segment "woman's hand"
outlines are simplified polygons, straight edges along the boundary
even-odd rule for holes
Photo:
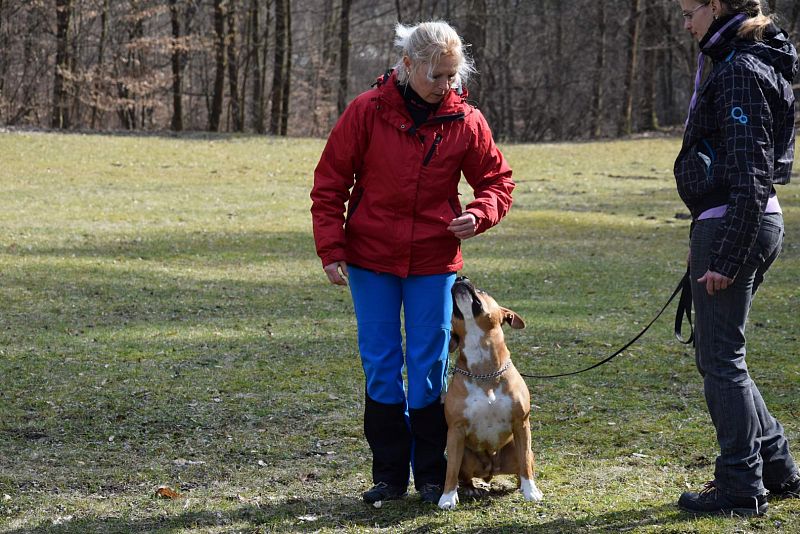
[[[347,286],[348,285],[347,278],[348,274],[347,265],[344,261],[339,261],[327,265],[323,268],[331,284]]]
[[[701,284],[705,284],[707,293],[712,296],[714,295],[716,291],[720,291],[725,289],[733,283],[733,279],[727,277],[719,273],[709,270],[696,282]]]
[[[467,212],[452,220],[447,229],[455,234],[454,235],[460,239],[467,239],[475,235],[477,220],[476,216],[471,213]]]

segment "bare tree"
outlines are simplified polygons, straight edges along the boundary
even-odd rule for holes
[[[606,57],[606,19],[605,0],[597,0],[596,26],[598,33],[595,55],[594,74],[594,78],[591,109],[592,116],[591,135],[599,138],[602,134],[602,118],[604,103],[604,82],[603,75],[605,71]]]
[[[208,129],[211,131],[219,131],[220,121],[222,112],[224,92],[226,51],[225,14],[224,0],[214,0],[214,30],[215,44],[214,48],[215,52],[215,73]]]
[[[642,15],[644,31],[642,55],[641,97],[639,107],[639,120],[638,129],[644,131],[652,131],[658,128],[658,120],[656,107],[657,89],[657,67],[661,63],[660,52],[657,39],[661,36],[657,33],[659,26],[657,22],[658,12],[657,14],[658,3],[652,3],[645,8]]]
[[[472,102],[477,102],[499,139],[526,141],[581,139],[681,123],[690,94],[696,46],[681,28],[680,12],[674,0],[629,0],[621,9],[606,0],[537,1],[513,0],[293,0],[0,0],[0,123],[77,128],[154,128],[270,131],[275,134],[323,135],[356,89],[361,92],[395,61],[392,26],[399,20],[407,22],[435,19],[449,20],[471,45],[481,75],[469,87]],[[780,22],[796,39],[800,22],[800,1],[770,0]]]
[[[290,9],[290,0],[275,0],[275,46],[271,100],[270,133],[280,135],[286,135],[285,126],[288,115],[288,94],[284,95],[284,91],[288,90],[291,64]]]
[[[235,0],[229,0],[229,7],[227,15],[228,28],[227,43],[228,78],[229,82],[230,117],[233,125],[232,130],[238,132],[244,131],[243,118],[241,114],[243,108],[240,104],[239,83],[239,69],[237,47],[237,27],[236,4]]]
[[[286,53],[284,57],[284,75],[282,78],[282,85],[281,94],[282,100],[281,107],[280,134],[286,136],[288,132],[289,104],[290,98],[292,59],[292,42],[291,19],[291,0],[285,0],[285,41]]]
[[[464,34],[465,41],[470,44],[470,53],[475,63],[476,68],[479,74],[484,71],[485,61],[484,62],[486,43],[487,5],[487,0],[468,0],[467,4],[467,8],[466,26]],[[470,97],[480,104],[482,93],[482,83],[480,79],[474,80],[469,86]]]
[[[52,128],[68,128],[69,124],[66,83],[69,66],[69,58],[68,53],[70,45],[70,24],[72,13],[72,0],[56,0],[56,48],[55,69],[53,87],[53,99]]]
[[[172,87],[173,109],[171,123],[171,129],[174,131],[183,131],[183,124],[182,88],[183,82],[182,74],[183,66],[182,68],[183,59],[185,54],[179,44],[181,38],[180,17],[180,12],[178,4],[178,0],[170,0],[170,16],[173,42],[172,40],[171,64],[172,72]]]
[[[350,49],[350,18],[351,0],[341,0],[340,19],[339,46],[339,81],[337,93],[337,109],[339,114],[344,112],[347,102],[348,80],[348,72]]]
[[[251,108],[251,115],[254,129],[259,133],[264,133],[263,116],[263,89],[261,71],[261,35],[259,22],[260,18],[259,0],[251,0],[247,16],[248,20],[247,27],[249,31],[246,50],[247,50],[244,67],[246,72],[251,71],[251,63],[253,72],[252,83]],[[246,87],[246,82],[242,84]]]
[[[623,83],[623,109],[618,127],[618,132],[622,135],[629,135],[632,131],[632,126],[634,91],[634,87],[638,57],[639,39],[641,15],[641,0],[630,0],[627,31],[627,49],[628,59],[626,64],[625,77]]]

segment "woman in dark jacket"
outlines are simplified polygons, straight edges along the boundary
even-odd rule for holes
[[[762,14],[760,0],[680,0],[686,28],[699,42],[701,53],[683,141],[674,169],[679,194],[693,216],[689,261],[696,318],[695,334],[697,367],[704,379],[704,393],[720,447],[713,480],[698,493],[686,492],[679,498],[679,507],[695,514],[763,514],[768,507],[766,496],[800,497],[800,478],[781,425],[769,412],[745,365],[745,325],[753,296],[782,247],[784,232],[781,210],[774,185],[789,183],[794,149],[794,100],[791,83],[798,70],[797,54],[787,35]],[[705,57],[714,63],[704,82],[700,84]]]
[[[315,172],[311,207],[316,248],[330,283],[350,286],[357,320],[359,350],[366,379],[364,431],[372,453],[373,487],[362,495],[371,505],[406,495],[411,464],[416,488],[423,502],[437,504],[442,492],[446,463],[444,455],[447,429],[440,397],[446,380],[452,301],[450,290],[463,263],[459,243],[496,225],[511,207],[514,184],[509,166],[495,144],[483,115],[466,102],[467,92],[462,83],[472,67],[456,31],[445,22],[427,22],[411,27],[398,24],[396,43],[403,53],[394,70],[379,78],[375,88],[359,96],[349,105],[332,131]],[[458,189],[462,173],[474,191],[474,199],[462,210]],[[405,348],[401,336],[401,309],[404,318]],[[408,381],[404,389],[403,367]]]

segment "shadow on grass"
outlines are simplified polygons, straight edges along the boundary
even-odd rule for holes
[[[515,532],[566,533],[586,531],[601,532],[623,532],[637,528],[662,527],[692,519],[672,505],[664,505],[616,511],[574,519],[562,518],[551,520],[538,520],[535,505],[530,505],[531,521],[522,519],[477,525],[466,524],[459,516],[460,511],[445,512],[433,507],[415,502],[406,502],[376,510],[363,504],[358,498],[338,496],[330,499],[297,499],[280,504],[263,506],[247,505],[227,512],[201,511],[187,511],[173,515],[132,520],[110,517],[99,517],[78,519],[59,524],[50,521],[35,526],[9,530],[8,534],[128,533],[149,532],[167,532],[188,528],[197,529],[226,527],[236,529],[244,528],[251,532],[314,532],[324,529],[336,530],[349,528],[402,530],[406,532],[455,531],[466,533],[510,533]]]

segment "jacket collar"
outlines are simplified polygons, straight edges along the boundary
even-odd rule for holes
[[[705,35],[699,44],[700,50],[709,57],[716,63],[725,59],[735,47],[735,43],[738,39],[737,34],[742,23],[748,17],[743,14],[734,14],[720,17],[713,22]]]
[[[376,83],[381,99],[388,105],[398,110],[401,110],[406,116],[408,114],[403,96],[398,89],[396,72],[392,70],[377,79]],[[448,91],[438,108],[432,117],[462,113],[468,113],[470,106],[465,102],[469,92],[462,86],[460,95],[455,88]]]

